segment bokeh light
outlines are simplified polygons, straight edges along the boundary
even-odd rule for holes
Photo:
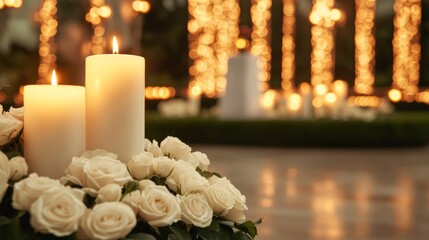
[[[57,0],[44,0],[41,2],[41,6],[35,17],[40,23],[39,50],[40,61],[38,69],[39,78],[36,83],[46,83],[50,82],[50,74],[56,67],[56,46],[54,37],[57,33],[58,22],[56,18],[57,10]]]
[[[292,89],[294,85],[293,83],[295,72],[295,42],[294,38],[295,30],[295,21],[296,23],[295,14],[295,0],[283,0],[283,22],[282,53],[282,65],[281,76],[282,80],[281,85],[282,89],[287,90]]]
[[[151,10],[151,6],[150,2],[149,2],[145,0],[135,0],[137,1],[133,1],[132,6],[134,10],[134,11],[142,13],[147,13]]]
[[[233,55],[237,53],[237,49],[235,43],[239,35],[239,21],[240,9],[238,3],[234,0],[190,0],[188,3],[189,19],[188,24],[189,52],[189,56],[192,62],[189,71],[191,78],[189,86],[198,86],[207,97],[215,97],[220,93],[225,92],[226,82],[226,76],[228,65],[228,59]]]
[[[393,70],[393,83],[392,87],[401,91],[403,100],[410,102],[414,100],[415,96],[419,92],[420,64],[421,51],[420,38],[421,9],[421,0],[396,0],[394,6],[395,15],[394,20],[393,53],[394,51]]]
[[[270,45],[271,31],[270,21],[271,17],[271,12],[272,0],[251,0],[251,17],[253,25],[253,31],[251,35],[252,42],[251,53],[259,57],[259,64],[260,72],[259,77],[262,82],[260,88],[261,90],[266,89],[269,81],[271,77],[270,73],[271,67],[271,49]]]
[[[93,31],[93,35],[91,41],[91,50],[92,54],[100,54],[104,53],[107,43],[104,37],[106,29],[105,30],[104,23],[105,19],[110,17],[112,15],[112,11],[110,7],[105,4],[104,0],[91,0],[91,7],[89,11],[85,16],[86,20],[92,24]]]
[[[355,71],[356,73],[354,90],[359,94],[364,94],[368,95],[374,93],[374,87],[373,87],[375,78],[374,75],[375,53],[375,39],[374,35],[375,5],[376,0],[356,0],[355,36]]]
[[[402,94],[400,90],[396,89],[392,89],[388,91],[388,98],[393,102],[399,102],[402,98]]]

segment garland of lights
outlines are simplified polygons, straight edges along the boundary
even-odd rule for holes
[[[396,0],[394,6],[395,15],[394,20],[394,26],[393,49],[394,54],[393,67],[393,83],[392,87],[401,91],[403,100],[410,102],[416,99],[415,97],[419,90],[418,86],[419,82],[420,60],[421,52],[419,26],[421,22],[421,0]]]
[[[93,30],[93,35],[91,41],[91,50],[92,54],[100,54],[104,53],[107,45],[106,41],[104,37],[105,31],[104,23],[104,19],[110,17],[112,12],[110,7],[105,4],[104,0],[91,0],[91,7],[89,11],[85,16],[86,20],[92,24]]]
[[[334,41],[334,32],[335,20],[333,19],[332,12],[334,4],[334,0],[314,0],[314,4],[309,18],[311,23],[313,24],[311,31],[312,34],[311,41],[313,49],[311,55],[311,82],[314,87],[320,84],[324,84],[330,86],[334,79],[333,73],[334,61],[333,51],[335,42]]]
[[[251,37],[252,40],[251,53],[259,57],[260,76],[259,76],[261,83],[261,90],[264,91],[268,90],[270,87],[269,85],[271,65],[271,49],[270,45],[271,31],[270,26],[272,0],[251,0],[251,17],[253,25],[253,31]]]
[[[41,7],[36,15],[36,19],[41,23],[40,30],[40,34],[39,38],[40,42],[39,48],[40,62],[38,69],[39,77],[38,83],[45,83],[49,82],[50,77],[50,73],[56,68],[56,46],[54,38],[57,32],[58,23],[56,18],[57,10],[57,0],[43,0],[41,3]]]
[[[293,80],[295,72],[295,43],[294,39],[295,25],[295,0],[283,0],[283,26],[282,49],[282,70],[281,75],[282,79],[281,86],[283,90],[288,90],[292,88],[294,84],[293,85]]]
[[[189,56],[192,61],[189,71],[192,79],[189,85],[191,87],[197,86],[201,91],[210,97],[214,97],[219,93],[224,91],[226,85],[227,61],[230,56],[235,53],[234,43],[239,34],[238,26],[240,9],[237,0],[220,0],[210,1],[188,0],[189,19],[188,24],[189,52]]]
[[[375,38],[373,33],[375,14],[375,6],[376,0],[356,0],[355,36],[355,71],[356,75],[354,88],[356,93],[368,95],[374,93],[374,86],[373,88],[375,78],[374,75],[375,53]]]

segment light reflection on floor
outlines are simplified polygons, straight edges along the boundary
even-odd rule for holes
[[[259,240],[311,240],[363,239],[374,240],[419,240],[429,239],[429,147],[412,149],[351,149],[347,150],[333,149],[287,149],[217,146],[191,146],[195,149],[207,153],[212,163],[211,169],[226,175],[246,196],[249,209],[247,216],[253,220],[263,216],[263,224],[259,226]]]

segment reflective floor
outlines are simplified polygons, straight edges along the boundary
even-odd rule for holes
[[[263,218],[263,224],[259,226],[259,240],[323,240],[339,239],[350,240],[360,239],[377,240],[429,240],[429,147],[410,149],[288,149],[218,146],[193,146],[193,150],[199,150],[206,153],[212,161],[211,169],[226,175],[246,196],[249,209],[247,216],[251,219]]]

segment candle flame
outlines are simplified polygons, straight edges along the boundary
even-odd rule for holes
[[[116,37],[115,35],[113,38],[113,54],[117,54],[119,53],[118,44]]]
[[[57,76],[56,77],[56,72],[54,69],[52,72],[51,83],[51,85],[55,86],[58,85]]]

